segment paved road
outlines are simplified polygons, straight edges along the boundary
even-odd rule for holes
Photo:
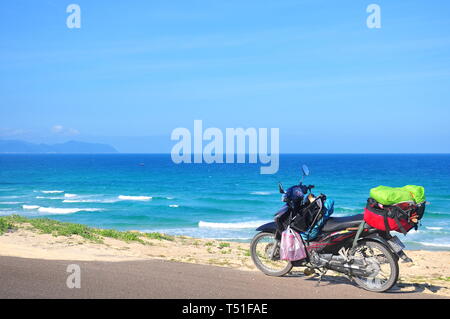
[[[324,279],[318,288],[316,279],[307,279],[301,275],[279,278],[269,277],[257,272],[249,272],[219,267],[171,262],[167,261],[156,260],[125,262],[100,262],[58,261],[9,257],[0,257],[0,298],[193,298],[351,298],[433,298],[433,295],[418,292],[404,293],[395,290],[390,293],[380,294],[367,292],[354,286],[344,279],[332,280]],[[79,264],[81,271],[81,288],[69,289],[66,284],[67,278],[70,274],[66,271],[69,264]]]

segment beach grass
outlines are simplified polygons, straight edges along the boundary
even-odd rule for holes
[[[163,240],[174,241],[175,237],[173,236],[168,235],[156,232],[151,232],[153,233],[143,233],[143,235],[147,238],[152,239]]]
[[[3,219],[4,218],[0,218],[0,235],[1,235],[8,231],[14,227],[13,224],[8,221]]]
[[[147,244],[142,238],[173,241],[175,237],[155,232],[153,233],[145,233],[126,231],[121,231],[110,229],[99,229],[80,224],[66,222],[62,222],[46,218],[29,218],[18,215],[11,215],[0,217],[0,235],[17,226],[27,224],[32,228],[44,234],[50,234],[54,236],[64,236],[68,237],[73,235],[77,235],[93,242],[99,243],[103,242],[102,238],[106,237],[121,240],[127,242],[138,242],[143,244]]]
[[[92,229],[92,232],[103,237],[107,237],[116,239],[128,242],[137,241],[135,242],[146,243],[139,237],[141,237],[138,233],[126,231],[119,231],[111,229]]]
[[[230,247],[230,243],[223,242],[219,243],[219,244],[218,248],[221,249],[225,248],[226,247]]]

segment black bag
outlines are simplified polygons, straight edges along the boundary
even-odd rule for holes
[[[314,201],[305,207],[298,210],[292,217],[290,225],[295,230],[299,232],[305,232],[312,227],[313,227],[316,222],[322,217],[323,213],[323,200],[324,200],[323,196],[318,196]]]

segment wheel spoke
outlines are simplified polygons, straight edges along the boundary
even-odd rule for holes
[[[386,247],[378,243],[370,242],[366,242],[357,247],[353,253],[354,258],[363,264],[367,274],[366,276],[354,276],[355,281],[362,287],[368,290],[375,291],[384,291],[390,288],[394,284],[398,274],[398,266],[396,266],[396,262],[391,254]]]
[[[274,272],[282,270],[287,267],[289,261],[279,260],[279,242],[275,238],[273,234],[267,234],[267,235],[260,237],[255,246],[256,257],[259,259],[260,265],[270,272]]]

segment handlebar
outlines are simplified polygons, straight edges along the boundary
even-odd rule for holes
[[[311,192],[311,190],[316,186],[312,185],[306,185],[300,184],[299,186],[301,187],[304,194],[308,194],[306,193]]]

